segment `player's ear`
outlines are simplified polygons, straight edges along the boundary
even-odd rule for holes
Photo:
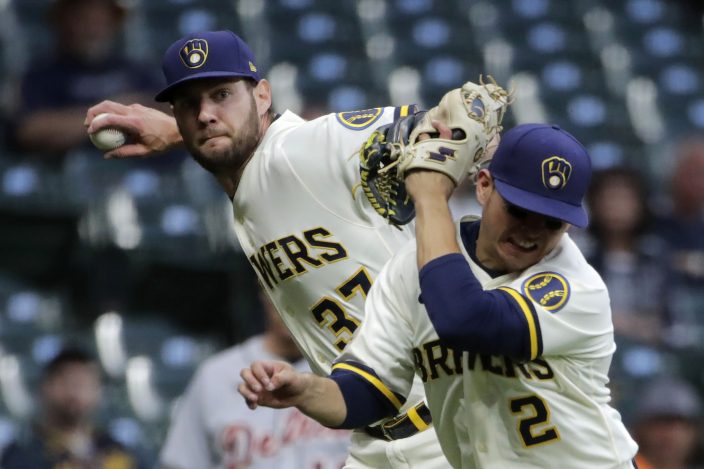
[[[475,191],[477,200],[480,204],[480,205],[484,206],[494,188],[493,178],[487,169],[482,169],[477,173]]]
[[[261,79],[253,89],[253,93],[257,107],[257,112],[260,117],[264,115],[271,107],[272,102],[271,89],[270,83],[265,79]]]

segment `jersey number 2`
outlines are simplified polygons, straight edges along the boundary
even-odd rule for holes
[[[550,423],[550,413],[549,408],[545,402],[536,395],[531,395],[524,397],[510,400],[510,408],[513,414],[528,415],[518,420],[518,431],[526,447],[543,444],[560,438],[557,430],[554,426],[544,427]],[[535,427],[539,425],[542,425],[542,430]]]
[[[331,296],[324,296],[310,309],[318,323],[321,327],[325,326],[332,331],[337,339],[335,346],[341,351],[344,349],[354,332],[360,324],[357,319],[349,315],[339,299]],[[335,289],[338,295],[347,301],[356,294],[361,294],[364,299],[371,287],[372,279],[364,267],[360,267],[355,273]]]

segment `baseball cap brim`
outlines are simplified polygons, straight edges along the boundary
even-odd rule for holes
[[[174,89],[187,82],[194,80],[208,78],[226,78],[230,77],[234,78],[239,77],[244,77],[251,78],[258,82],[258,79],[249,74],[229,71],[207,71],[209,72],[196,73],[185,77],[172,83],[157,94],[154,99],[158,102],[169,102]]]
[[[494,178],[494,182],[499,193],[506,201],[521,208],[543,215],[559,219],[580,228],[585,228],[588,224],[588,216],[585,209],[581,206],[578,206],[554,199],[548,198],[510,185],[498,179]]]

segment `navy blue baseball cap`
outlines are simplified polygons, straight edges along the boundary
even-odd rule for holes
[[[251,78],[258,82],[262,79],[255,64],[254,55],[248,46],[241,38],[231,31],[209,31],[193,33],[174,42],[167,50],[163,58],[162,67],[167,86],[156,95],[155,100],[161,102],[169,101],[175,87],[190,80],[205,78],[234,77],[246,77]]]
[[[523,124],[515,127],[503,134],[499,145],[491,161],[489,168],[499,194],[508,202],[524,209],[561,220],[579,227],[585,227],[588,223],[588,215],[582,203],[591,178],[591,163],[589,155],[583,145],[569,133],[554,125],[542,124]]]

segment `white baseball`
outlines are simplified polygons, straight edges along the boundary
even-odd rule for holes
[[[124,145],[126,141],[126,136],[120,129],[108,127],[99,130],[96,132],[89,134],[89,138],[96,148],[102,151],[109,151]],[[107,112],[96,116],[92,122],[95,122],[108,116]]]

